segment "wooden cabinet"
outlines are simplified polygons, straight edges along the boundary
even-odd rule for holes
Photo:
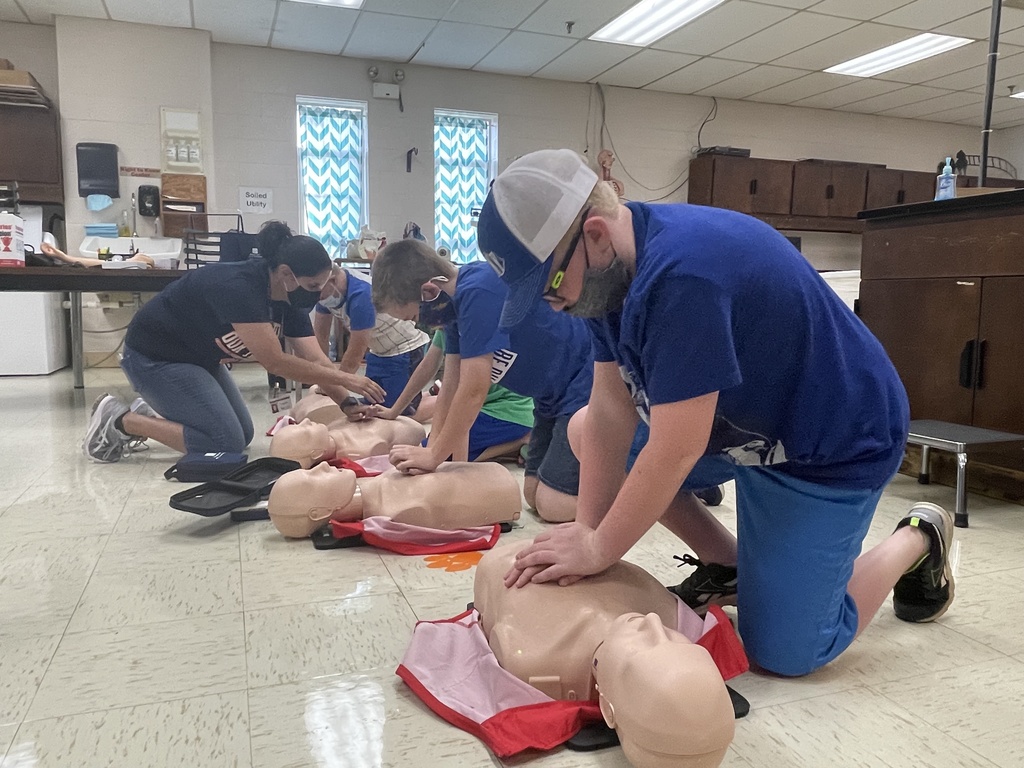
[[[938,420],[1024,434],[1024,194],[1023,190],[912,205],[865,213],[859,316],[885,347],[908,391],[912,418]],[[1024,454],[999,460],[999,465],[1017,470],[1024,466]]]
[[[757,159],[718,155],[702,155],[691,161],[688,201],[692,203],[730,209],[750,214],[775,214],[788,215],[791,207],[793,184],[793,163],[786,161]]]
[[[869,210],[902,204],[930,201],[934,199],[936,179],[935,175],[925,172],[904,171],[895,169],[879,168],[872,167],[867,172],[867,191],[865,209]]]
[[[793,216],[815,216],[853,219],[865,206],[868,170],[867,166],[816,161],[795,162],[791,212]]]
[[[160,215],[163,234],[167,237],[183,237],[190,221],[194,223],[202,221],[196,214],[206,213],[207,197],[207,184],[205,175],[189,174],[161,174],[161,210]],[[201,230],[206,226],[200,226]]]
[[[18,182],[21,202],[64,204],[59,118],[56,109],[51,105],[46,106],[0,105],[0,124],[2,128],[0,143],[0,179]]]

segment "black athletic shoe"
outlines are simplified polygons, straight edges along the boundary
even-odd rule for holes
[[[674,558],[681,561],[680,566],[685,565],[696,566],[696,570],[679,585],[667,588],[699,615],[705,614],[710,603],[721,605],[736,605],[737,583],[737,567],[710,563],[705,564],[688,553]]]
[[[906,526],[917,527],[928,535],[931,541],[929,551],[914,568],[903,575],[894,587],[893,601],[896,617],[908,622],[930,622],[942,616],[954,599],[954,582],[950,561],[950,548],[954,531],[954,516],[938,505],[921,502],[914,505],[908,514],[898,525],[896,530]]]
[[[720,505],[724,498],[723,486],[714,486],[707,488],[698,490],[693,494],[708,507],[712,507]]]

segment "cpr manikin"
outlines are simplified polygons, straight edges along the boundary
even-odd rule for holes
[[[284,536],[297,538],[307,537],[329,520],[352,521],[381,515],[403,524],[443,530],[452,530],[477,527],[518,519],[521,507],[519,484],[504,466],[492,463],[445,462],[436,472],[422,475],[407,475],[391,469],[376,477],[357,478],[352,470],[339,470],[324,462],[312,468],[291,471],[276,481],[269,498],[269,511],[272,522]]]
[[[425,437],[425,428],[413,419],[401,416],[393,420],[371,418],[360,421],[349,421],[343,416],[329,424],[315,422],[306,418],[295,424],[283,427],[274,434],[270,446],[270,455],[297,461],[305,470],[319,462],[342,458],[357,459],[386,454],[396,445],[419,445]]]
[[[627,759],[636,768],[711,768],[720,764],[734,735],[734,711],[722,677],[707,651],[677,632],[678,602],[654,577],[633,564],[620,561],[604,572],[568,586],[530,583],[521,588],[505,588],[503,579],[522,543],[488,551],[479,564],[474,583],[474,606],[481,615],[482,629],[501,667],[554,699],[597,700],[607,723],[617,731]]]

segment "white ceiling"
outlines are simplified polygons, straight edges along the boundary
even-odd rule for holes
[[[209,30],[216,41],[582,82],[596,82],[633,88],[980,125],[985,82],[991,0],[730,0],[645,49],[586,40],[587,36],[633,4],[636,0],[366,0],[360,10],[318,6],[284,0],[0,0],[0,20],[52,25],[59,14]],[[867,80],[821,72],[825,68],[926,31],[971,37],[979,42]],[[1024,100],[1008,99],[1010,86],[1024,91],[1024,10],[1003,8],[993,127],[1024,124]]]

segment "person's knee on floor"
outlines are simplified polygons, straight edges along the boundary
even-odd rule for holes
[[[211,452],[242,453],[250,443],[253,437],[253,433],[251,423],[248,429],[236,419],[208,425],[199,435],[198,445],[188,445],[190,452]]]
[[[542,482],[538,482],[533,507],[541,518],[547,522],[554,523],[570,522],[576,519],[576,511],[577,497],[555,490]]]

